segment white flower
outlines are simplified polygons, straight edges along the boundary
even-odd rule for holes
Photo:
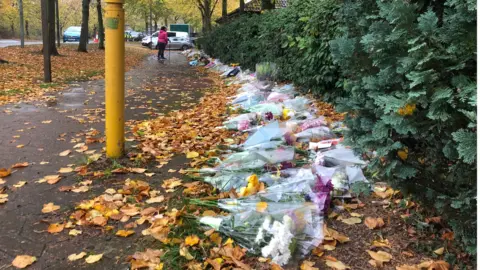
[[[280,265],[285,265],[289,260],[291,256],[291,252],[289,248],[293,238],[292,229],[294,225],[293,220],[287,215],[283,217],[283,223],[274,220],[272,227],[266,231],[274,236],[268,244],[262,248],[262,256],[266,257],[270,256],[272,258],[272,262],[276,263]]]
[[[207,225],[213,228],[218,231],[222,221],[222,218],[216,218],[214,217],[207,216],[200,218],[200,223]]]

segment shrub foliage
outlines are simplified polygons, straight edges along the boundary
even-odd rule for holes
[[[257,62],[272,61],[280,67],[280,78],[291,81],[334,103],[338,111],[347,113],[345,122],[349,128],[345,135],[347,143],[370,159],[369,171],[374,179],[387,180],[439,210],[455,231],[456,239],[461,240],[471,254],[476,253],[476,68],[476,2],[469,0],[408,1],[398,0],[334,1],[297,0],[289,2],[289,8],[264,13],[260,15],[246,15],[228,24],[219,26],[203,38],[201,45],[207,53],[227,63],[237,63],[252,69]]]

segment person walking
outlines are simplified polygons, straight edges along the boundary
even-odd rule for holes
[[[164,26],[162,26],[158,35],[158,41],[157,45],[159,50],[157,56],[159,61],[161,59],[166,59],[164,55],[165,50],[168,43],[168,35],[166,31],[168,29]]]

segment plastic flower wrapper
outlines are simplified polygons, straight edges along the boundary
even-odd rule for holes
[[[273,92],[276,92],[286,94],[292,96],[295,94],[295,89],[293,85],[294,84],[287,84],[280,87],[277,86],[272,89]]]
[[[235,213],[253,210],[269,213],[278,211],[284,209],[289,209],[294,206],[299,207],[307,203],[306,197],[300,193],[290,193],[278,192],[274,194],[266,190],[246,197],[235,198],[221,199],[217,201],[217,207],[230,212]]]
[[[270,257],[274,263],[281,265],[287,264],[293,255],[305,255],[322,242],[323,238],[323,221],[315,205],[306,203],[298,207],[265,213],[253,210],[232,214],[226,217],[219,218],[211,217],[204,217],[200,219],[200,223],[207,225],[226,235],[253,254],[260,255],[264,257]]]
[[[308,106],[311,102],[312,101],[304,97],[302,97],[298,96],[293,99],[291,99],[283,101],[283,106],[294,111],[304,111],[308,109]]]
[[[358,165],[362,166],[367,164],[363,161],[357,156],[356,156],[353,150],[346,148],[341,144],[337,144],[335,149],[323,152],[322,153],[323,158],[323,162],[326,166],[349,165]]]
[[[257,114],[255,113],[248,113],[244,114],[241,114],[223,123],[224,127],[231,130],[236,130],[241,122],[245,121],[249,121],[249,123],[250,123],[254,122],[257,118]]]
[[[222,162],[218,168],[218,170],[229,170],[231,171],[255,169],[261,168],[268,164],[275,164],[280,163],[286,161],[290,161],[294,160],[295,150],[293,147],[280,147],[273,150],[253,150],[236,153],[234,153],[229,156]]]
[[[276,92],[273,92],[268,95],[267,100],[269,102],[282,102],[284,101],[293,98],[289,95],[285,94]]]
[[[325,117],[322,116],[314,119],[310,119],[303,122],[300,127],[302,131],[304,131],[311,128],[317,127],[324,126],[327,124],[325,120]]]
[[[254,112],[262,114],[262,115],[268,112],[271,112],[274,116],[278,116],[282,115],[282,112],[283,110],[281,105],[272,103],[262,103],[264,104],[259,104],[251,107],[248,109],[250,112]]]
[[[276,120],[275,122],[270,123],[265,126],[261,127],[247,139],[243,145],[244,148],[246,148],[259,144],[265,143],[275,139],[282,138],[282,137],[285,132],[285,130],[281,128],[279,124]]]
[[[295,134],[299,141],[305,141],[307,142],[313,139],[317,139],[319,140],[326,139],[330,139],[334,137],[333,133],[332,133],[328,127],[322,126],[320,127],[311,128]]]

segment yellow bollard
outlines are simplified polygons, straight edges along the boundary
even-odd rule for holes
[[[124,56],[125,54],[124,31],[124,10],[123,8],[124,0],[106,0],[105,15],[105,95],[106,117],[106,149],[107,157],[113,158],[117,158],[123,155],[124,149],[124,90],[125,84],[124,80],[125,66]]]

